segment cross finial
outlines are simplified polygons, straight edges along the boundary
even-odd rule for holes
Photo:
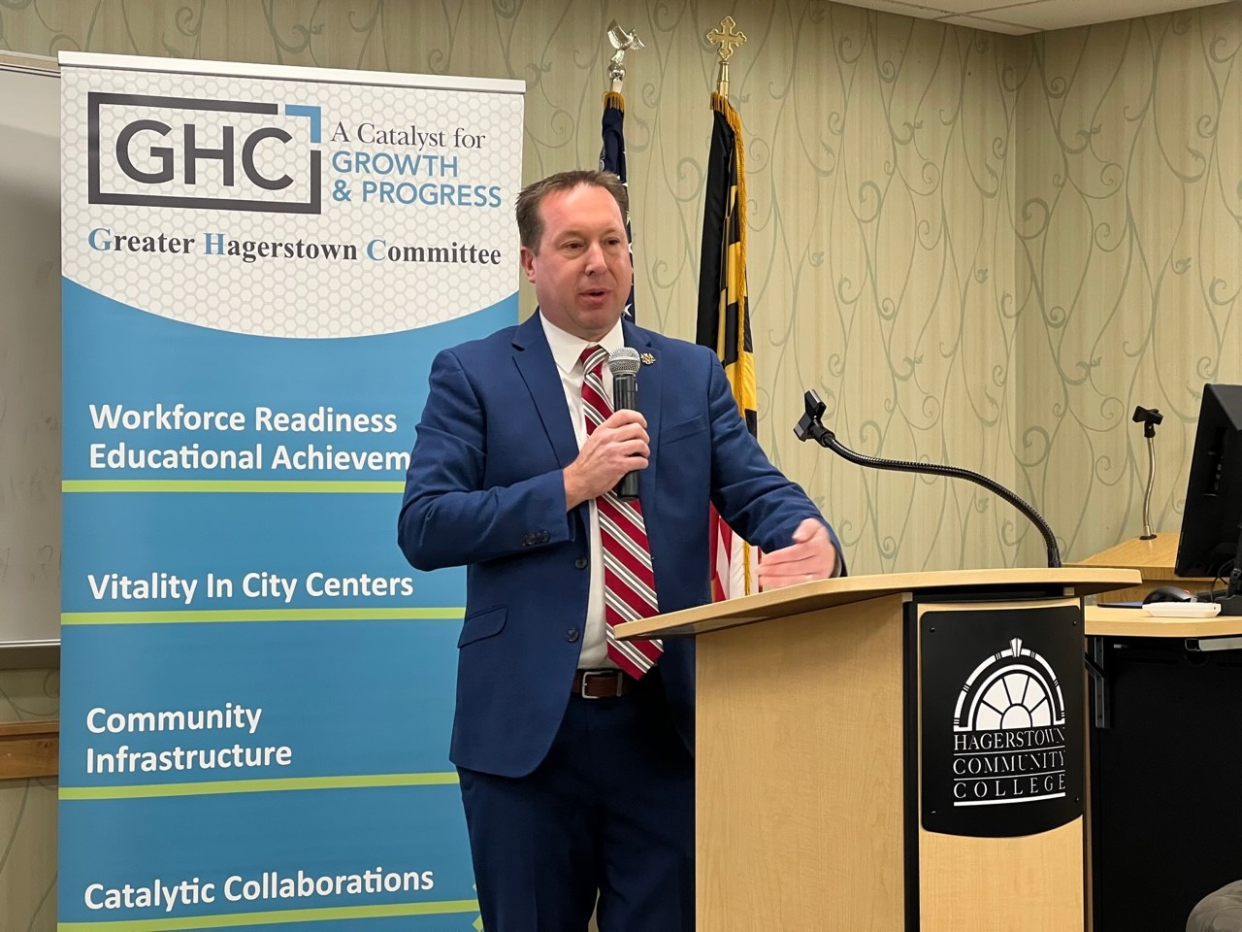
[[[746,42],[747,38],[744,33],[736,31],[736,24],[731,16],[726,16],[721,22],[719,28],[706,33],[706,38],[710,43],[718,48],[719,60],[727,63],[735,50]]]

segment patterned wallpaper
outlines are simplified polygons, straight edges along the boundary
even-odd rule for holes
[[[1242,9],[1238,4],[1017,39],[814,0],[732,3],[701,0],[446,0],[435,4],[376,0],[0,0],[0,48],[48,55],[66,49],[526,79],[525,179],[596,162],[610,18],[638,31],[647,48],[627,57],[627,138],[634,211],[639,322],[672,335],[692,338],[714,54],[702,37],[728,13],[750,39],[733,57],[731,93],[746,130],[750,235],[750,278],[762,442],[776,462],[807,487],[841,534],[854,573],[1040,564],[1039,538],[1009,506],[972,485],[863,470],[794,440],[804,389],[815,388],[828,403],[827,422],[846,444],[866,453],[976,468],[1011,486],[1047,514],[1070,561],[1139,533],[1147,454],[1130,414],[1136,404],[1162,409],[1153,520],[1158,530],[1177,530],[1199,395],[1204,381],[1242,381],[1242,345],[1233,313],[1242,284],[1242,95],[1237,68]],[[15,854],[0,861],[0,928],[52,930],[54,918],[42,895],[54,873],[53,816],[28,804],[44,788],[0,785],[0,838],[43,837],[36,883],[15,882]],[[30,717],[0,705],[2,716]]]
[[[1242,281],[1242,66],[1242,6],[1235,3],[1197,11],[1050,34],[1021,47],[1013,66],[1020,80],[1019,201],[1011,222],[1016,255],[1014,311],[1019,321],[1019,421],[1012,441],[1025,488],[1047,513],[1071,557],[1087,556],[1141,531],[1147,455],[1140,427],[1130,421],[1136,405],[1159,408],[1166,418],[1157,432],[1157,476],[1152,505],[1153,528],[1175,532],[1180,526],[1190,452],[1204,382],[1242,382],[1242,319],[1235,320]]]

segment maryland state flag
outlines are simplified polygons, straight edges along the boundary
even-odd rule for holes
[[[711,98],[714,122],[707,173],[697,325],[697,343],[713,348],[720,357],[742,417],[752,435],[757,433],[757,395],[754,372],[746,277],[746,202],[742,130],[739,117],[726,98],[714,93]],[[713,596],[717,601],[758,591],[755,576],[758,553],[732,531],[713,510],[711,515],[712,567]]]
[[[602,147],[599,165],[600,171],[607,171],[617,175],[628,190],[628,183],[624,136],[624,124],[625,102],[624,97],[618,92],[609,91],[604,96],[604,106],[601,129],[602,137]],[[634,320],[634,287],[631,281],[631,289],[625,312],[630,319]],[[632,232],[629,215],[625,217],[627,238],[630,243],[630,259],[633,264]]]

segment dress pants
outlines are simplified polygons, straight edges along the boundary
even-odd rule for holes
[[[657,665],[623,697],[591,699],[572,696],[564,719],[545,760],[527,777],[509,778],[458,768],[485,932],[585,932],[598,896],[599,932],[694,932],[694,761],[671,723]]]

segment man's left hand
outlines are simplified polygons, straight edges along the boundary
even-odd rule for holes
[[[758,579],[761,590],[770,590],[830,577],[836,572],[838,555],[823,523],[813,518],[807,518],[801,523],[793,534],[793,542],[790,546],[768,553],[763,554],[758,566]]]

